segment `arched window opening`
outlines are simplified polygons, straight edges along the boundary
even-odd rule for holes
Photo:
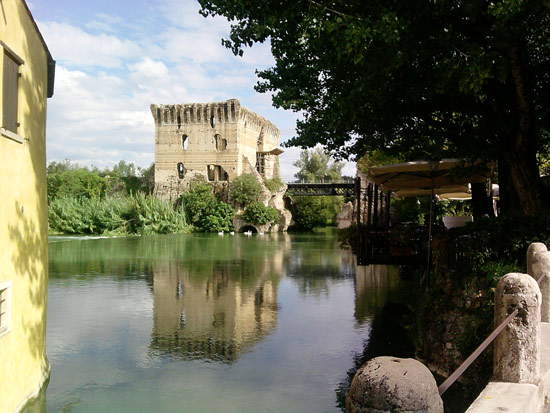
[[[218,165],[208,165],[207,168],[207,174],[208,180],[212,182],[217,181],[227,181],[229,180],[229,176],[222,166]]]
[[[215,148],[217,151],[223,151],[227,150],[227,139],[223,138],[218,134],[217,134],[214,136]]]
[[[188,150],[189,144],[189,137],[186,135],[182,135],[181,142],[183,151],[184,150]]]
[[[183,179],[185,177],[186,169],[183,163],[181,162],[180,161],[177,165],[177,170],[179,179]]]
[[[208,165],[207,168],[207,173],[208,181],[215,181],[215,165]]]

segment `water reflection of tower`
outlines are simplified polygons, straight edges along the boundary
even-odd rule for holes
[[[285,252],[281,250],[272,255],[250,260],[177,262],[173,261],[156,263],[153,268],[154,322],[151,346],[152,353],[187,359],[206,359],[230,362],[270,333],[277,324],[277,291]]]

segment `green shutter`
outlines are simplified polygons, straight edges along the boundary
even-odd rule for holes
[[[17,134],[18,120],[17,116],[18,114],[18,92],[19,70],[19,65],[8,53],[4,52],[4,61],[3,66],[4,70],[3,77],[3,97],[2,104],[3,111],[2,127]]]

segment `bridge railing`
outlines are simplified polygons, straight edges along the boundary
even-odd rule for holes
[[[499,281],[495,294],[495,323],[496,327],[491,333],[477,348],[438,388],[440,395],[444,394],[462,375],[493,341],[495,341],[493,368],[493,385],[490,391],[495,392],[497,382],[540,385],[541,379],[541,322],[550,322],[550,253],[545,245],[541,243],[534,243],[529,246],[527,253],[527,274],[514,273],[508,274]],[[486,395],[482,393],[478,399],[467,412],[484,412]]]

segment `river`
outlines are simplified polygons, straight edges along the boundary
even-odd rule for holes
[[[332,232],[305,235],[275,234],[261,236],[192,234],[127,238],[86,239],[51,237],[50,244],[47,351],[52,368],[51,380],[45,393],[27,412],[72,413],[194,413],[203,412],[246,413],[279,412],[302,413],[340,412],[337,394],[369,338],[374,317],[386,302],[402,293],[403,288],[395,269],[390,267],[357,267],[350,251],[341,248]]]

